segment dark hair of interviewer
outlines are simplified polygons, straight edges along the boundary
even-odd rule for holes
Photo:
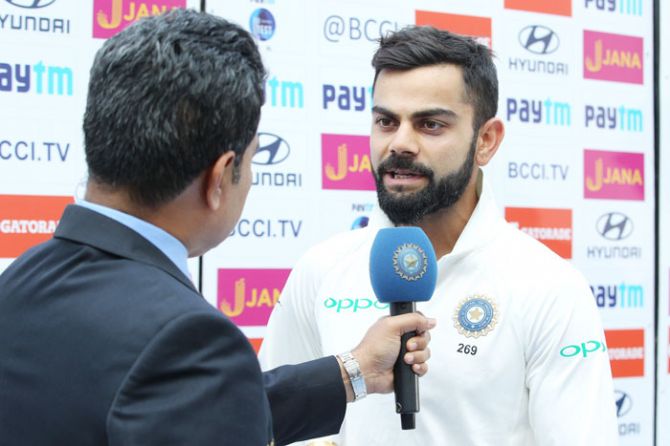
[[[481,125],[497,113],[498,101],[498,83],[496,70],[490,49],[471,38],[426,26],[410,26],[381,38],[379,47],[372,60],[372,65],[375,69],[375,83],[381,69],[404,70],[441,64],[454,64],[462,68],[465,91],[465,100],[474,107],[473,128],[477,131]]]
[[[234,168],[236,172],[245,149],[255,136],[264,99],[265,71],[257,48],[250,34],[238,26],[216,17],[194,11],[177,9],[160,16],[143,19],[106,41],[97,53],[91,70],[84,125],[86,159],[91,179],[114,189],[125,189],[133,201],[144,206],[155,207],[170,201],[178,195],[225,152],[232,150],[236,153]]]

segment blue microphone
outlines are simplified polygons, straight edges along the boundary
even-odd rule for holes
[[[379,230],[373,243],[370,256],[370,278],[373,289],[378,300],[383,303],[389,303],[391,316],[417,311],[415,301],[429,301],[436,287],[437,273],[437,264],[433,246],[423,230],[417,227],[394,227]],[[419,411],[418,376],[411,370],[411,366],[404,363],[403,358],[407,351],[406,344],[409,339],[416,336],[416,332],[408,332],[401,337],[401,349],[394,367],[394,388],[396,403],[396,412],[401,415],[401,428],[406,430],[415,428],[415,414]]]

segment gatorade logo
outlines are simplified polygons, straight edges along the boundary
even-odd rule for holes
[[[490,17],[482,17],[417,10],[415,13],[415,24],[422,26],[432,26],[436,28],[471,37],[490,48],[492,47],[492,21]]]
[[[519,229],[542,243],[560,256],[566,259],[572,259],[572,209],[519,208],[509,207],[505,209],[505,217],[508,222],[516,225]]]
[[[0,195],[0,258],[14,258],[19,256],[28,249],[51,238],[57,226],[65,207],[74,202],[73,197],[61,196],[37,196],[15,195]]]
[[[504,5],[505,9],[510,9],[533,12],[559,15],[566,16],[572,16],[571,0],[505,0]]]
[[[256,354],[258,354],[262,344],[263,340],[263,338],[248,338],[249,341]]]
[[[627,330],[606,330],[605,335],[609,349],[609,354],[612,371],[613,378],[636,377],[644,377],[644,359],[645,355],[644,336],[644,330],[640,329],[629,329]]]

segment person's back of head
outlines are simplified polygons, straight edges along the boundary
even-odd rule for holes
[[[475,113],[473,127],[476,131],[485,122],[496,115],[498,103],[498,85],[497,74],[490,49],[471,38],[426,26],[409,26],[381,38],[379,46],[372,60],[372,65],[375,70],[374,82],[382,70],[406,70],[433,65],[450,64],[461,67],[465,87],[466,101],[474,106]]]
[[[189,10],[176,9],[166,14],[141,20],[105,42],[96,55],[91,71],[84,125],[86,159],[91,180],[113,191],[123,190],[136,205],[152,208],[158,207],[176,197],[225,152],[234,150],[236,169],[245,149],[255,136],[264,99],[265,70],[253,39],[244,29],[221,18]]]

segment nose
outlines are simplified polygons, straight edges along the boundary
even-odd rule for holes
[[[419,151],[419,142],[415,131],[412,124],[409,122],[402,122],[397,128],[389,144],[389,153],[401,156],[416,156]]]

